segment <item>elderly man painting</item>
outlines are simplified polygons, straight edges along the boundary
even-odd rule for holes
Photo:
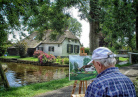
[[[114,54],[107,48],[103,47],[100,47],[94,50],[92,56],[92,60],[87,64],[93,63],[94,66],[98,73],[96,80],[93,81],[88,87],[85,94],[85,97],[136,97],[135,87],[134,86],[130,79],[126,76],[119,72],[119,70],[116,66],[115,68],[116,60],[114,57],[116,55]]]

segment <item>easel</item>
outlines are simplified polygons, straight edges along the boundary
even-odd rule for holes
[[[75,94],[74,94],[77,83],[77,80],[75,80],[73,87],[73,88],[72,92],[71,97],[84,97],[85,96],[85,92],[87,88],[87,81],[86,80],[84,81],[80,81],[79,86],[79,91],[77,95]],[[83,46],[81,49],[80,47],[80,56],[86,56],[87,54],[87,52],[86,54]],[[81,94],[81,89],[83,86],[83,94]]]

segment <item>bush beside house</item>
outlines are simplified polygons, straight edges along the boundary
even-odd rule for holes
[[[50,55],[46,53],[44,53],[39,56],[38,57],[39,62],[42,64],[49,62],[54,62],[56,58],[55,57],[55,56],[50,54]]]
[[[44,52],[40,50],[36,50],[33,55],[33,57],[38,58],[38,61],[42,64],[48,63],[49,62],[54,63],[52,62],[57,63],[58,63],[62,65],[65,64],[69,64],[69,58],[62,58],[59,56],[56,58],[54,55],[45,53]]]
[[[24,41],[22,42],[18,41],[15,45],[15,46],[19,52],[19,56],[22,58],[26,57],[27,53],[27,45]]]
[[[39,55],[44,54],[44,52],[40,50],[35,50],[37,51],[34,51],[33,57],[38,58],[38,56],[41,56]]]
[[[5,53],[7,49],[7,47],[1,46],[0,47],[0,56],[3,56]]]

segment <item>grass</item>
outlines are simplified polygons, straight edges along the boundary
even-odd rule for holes
[[[128,61],[128,58],[119,57],[119,61]]]
[[[17,58],[17,59],[21,57],[19,56],[1,56],[1,58]]]
[[[7,90],[3,89],[0,89],[0,97],[30,97],[41,94],[42,93],[46,93],[46,92],[61,88],[67,86],[71,85],[75,82],[73,81],[69,81],[69,80],[68,76],[67,78],[56,80],[51,81],[47,82],[33,84],[21,87],[14,87]]]
[[[116,65],[114,66],[119,67],[129,66],[133,64],[128,63],[123,65],[116,64]]]
[[[21,58],[19,57],[21,56],[3,56],[0,58],[6,58],[10,59],[11,58],[15,58],[21,60],[34,61],[38,61],[38,58],[31,57]]]
[[[28,57],[24,58],[20,58],[18,59],[23,60],[34,61],[38,61],[38,58],[31,57]]]

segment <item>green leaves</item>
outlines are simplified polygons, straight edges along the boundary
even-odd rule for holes
[[[113,46],[118,49],[122,49],[124,47],[122,46],[127,46],[127,45],[133,49],[136,48],[130,44],[134,43],[136,43],[132,40],[134,36],[135,26],[135,14],[134,14],[132,9],[134,8],[132,6],[133,2],[129,2],[124,0],[125,1],[115,0],[111,0],[109,4],[113,6],[111,6],[105,7],[106,12],[107,14],[105,16],[104,21],[101,26],[103,32],[106,36],[105,38],[106,42],[110,42],[107,44],[113,44],[110,46]],[[127,36],[127,40],[126,38]],[[108,37],[109,36],[111,37]],[[110,41],[111,40],[113,41]]]
[[[76,20],[78,19],[71,18],[69,19],[68,20],[68,24],[69,22],[68,26],[70,31],[76,36],[80,37],[82,31],[81,27],[83,26]]]

